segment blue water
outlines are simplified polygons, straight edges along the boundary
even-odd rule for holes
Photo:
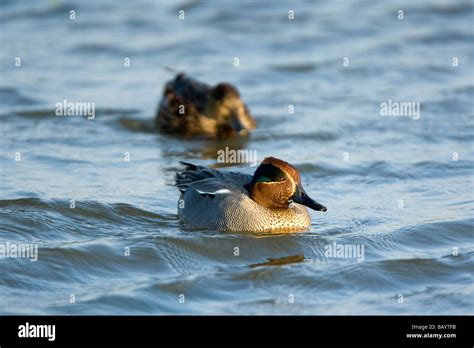
[[[27,258],[0,257],[0,314],[473,314],[474,226],[473,182],[474,154],[473,6],[471,1],[244,1],[224,3],[220,1],[143,1],[121,2],[111,1],[1,1],[0,9],[0,244],[37,244],[38,260],[34,262]],[[259,161],[268,155],[284,159],[300,169],[306,192],[328,207],[328,213],[312,212],[312,225],[307,232],[284,234],[221,233],[216,231],[191,231],[180,223],[175,213],[179,194],[173,183],[179,160],[220,167],[215,154],[226,146],[257,151]],[[222,142],[174,139],[149,130],[165,83],[173,76],[165,67],[181,70],[211,85],[224,80],[236,85],[259,125],[249,139]],[[96,118],[55,116],[55,104],[64,100],[96,103]],[[420,103],[420,118],[381,116],[380,104],[389,101]],[[364,246],[363,259],[327,256],[326,249],[333,244]],[[224,169],[253,173],[252,166],[226,164]],[[185,20],[177,18],[180,10],[185,10]],[[287,19],[290,9],[296,14],[294,20]],[[287,113],[289,104],[294,105],[294,114]],[[70,19],[70,10],[75,10],[75,20]]]

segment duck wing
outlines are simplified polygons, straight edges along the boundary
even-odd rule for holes
[[[250,175],[236,172],[220,171],[210,168],[180,161],[185,167],[185,170],[176,174],[176,185],[181,192],[183,193],[191,186],[202,194],[213,194],[220,193],[231,185],[232,186],[242,186],[250,182],[253,177]]]
[[[173,94],[173,99],[177,99],[184,104],[190,104],[194,106],[199,112],[203,112],[205,108],[211,87],[194,79],[188,77],[183,73],[179,73],[173,80],[168,82],[165,89],[165,95],[169,94],[169,93]]]

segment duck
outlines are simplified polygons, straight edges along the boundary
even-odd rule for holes
[[[289,163],[274,157],[267,157],[259,165],[253,175],[238,172],[224,171],[214,169],[185,162],[180,162],[186,168],[176,174],[176,185],[180,193],[178,204],[178,217],[187,227],[220,231],[241,232],[264,232],[297,231],[307,230],[311,223],[310,216],[306,207],[319,211],[327,211],[326,207],[309,197],[303,188],[298,170]]]
[[[155,124],[159,131],[166,134],[194,138],[228,139],[237,136],[248,136],[256,127],[256,123],[245,103],[241,99],[237,88],[228,83],[220,83],[213,87],[189,77],[184,73],[178,73],[175,78],[166,83],[162,98],[159,104],[155,119]]]

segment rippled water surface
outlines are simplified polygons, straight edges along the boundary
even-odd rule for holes
[[[474,152],[473,9],[471,1],[241,1],[224,5],[221,1],[178,2],[166,1],[33,1],[29,2],[4,1],[0,2],[0,245],[27,243],[38,245],[38,260],[0,257],[0,314],[473,314],[474,223],[473,186]],[[176,213],[178,191],[173,185],[179,159],[215,167],[217,150],[227,147],[257,150],[259,160],[271,155],[287,160],[300,169],[306,191],[328,207],[328,213],[312,212],[312,224],[308,232],[288,234],[252,234],[189,230],[179,222]],[[237,86],[259,125],[248,140],[222,142],[174,139],[149,130],[165,82],[173,76],[165,67],[175,68],[211,84],[226,80]],[[55,116],[55,104],[64,100],[96,103],[96,119]],[[389,100],[421,103],[421,117],[381,117],[380,104]],[[326,253],[328,245],[355,245],[364,248],[363,258],[332,258]],[[252,173],[255,168],[233,164],[224,168]],[[185,20],[178,20],[178,10],[185,10]],[[295,10],[295,20],[288,20],[288,10]],[[399,9],[404,10],[404,20],[397,19]],[[69,19],[71,9],[75,10],[76,20]],[[294,115],[287,112],[290,103],[295,109]],[[21,58],[21,66],[15,67],[16,57]],[[241,66],[232,65],[237,56]],[[131,66],[123,67],[128,56]],[[346,56],[350,66],[342,66]]]

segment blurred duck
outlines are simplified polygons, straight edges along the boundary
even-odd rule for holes
[[[159,106],[155,121],[159,130],[164,133],[187,137],[197,137],[222,139],[237,136],[246,136],[256,127],[256,123],[250,114],[246,106],[240,98],[239,93],[235,87],[227,83],[220,83],[213,87],[188,77],[183,73],[179,73],[175,78],[166,84],[163,96]]]

